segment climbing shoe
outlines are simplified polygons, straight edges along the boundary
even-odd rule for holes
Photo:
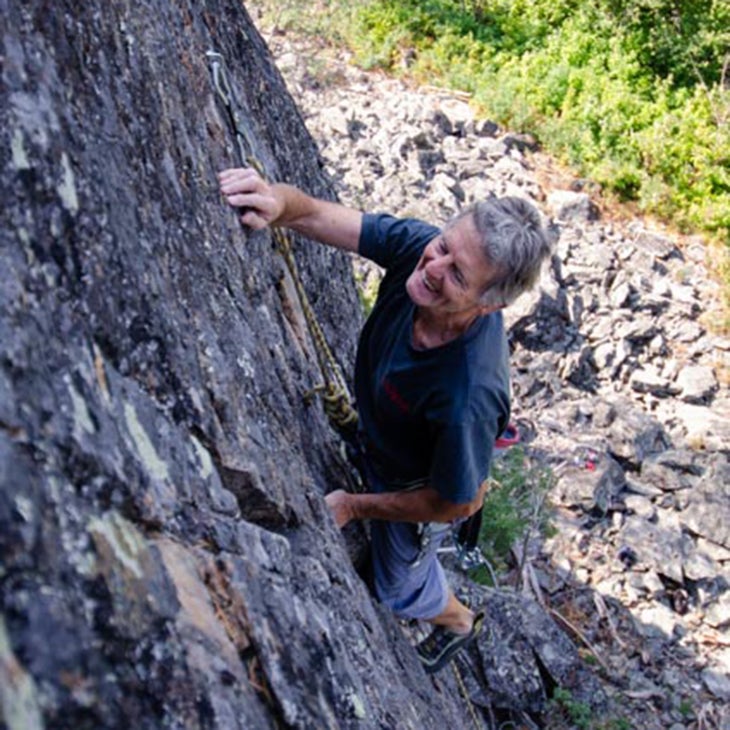
[[[457,634],[442,626],[436,626],[429,636],[417,645],[416,649],[422,664],[427,673],[435,673],[444,667],[455,655],[459,651],[479,634],[484,621],[484,612],[477,612],[474,618],[472,629],[467,634]]]

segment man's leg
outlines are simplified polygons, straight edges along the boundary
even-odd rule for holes
[[[421,551],[416,526],[408,523],[372,521],[371,533],[376,595],[401,618],[415,618],[434,624],[434,630],[416,648],[425,670],[430,673],[438,671],[450,661],[456,653],[474,638],[480,629],[483,615],[475,615],[457,599],[447,584],[443,569],[438,560],[436,552],[444,532],[436,535],[425,554]]]
[[[468,634],[472,629],[474,621],[474,614],[470,609],[458,600],[452,591],[449,591],[448,601],[445,610],[438,615],[428,620],[429,622],[442,627],[456,634]]]
[[[436,550],[440,541],[436,539],[430,546],[427,554],[422,554],[417,525],[409,523],[388,522],[373,520],[371,524],[371,550],[375,592],[380,602],[387,606],[400,618],[430,621],[435,616],[440,616],[447,610],[449,590],[444,571],[436,557]]]

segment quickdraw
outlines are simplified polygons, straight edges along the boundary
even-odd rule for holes
[[[279,252],[286,264],[295,286],[306,321],[308,325],[324,382],[304,394],[305,399],[309,399],[315,394],[320,394],[324,409],[331,423],[345,439],[352,439],[357,429],[358,416],[338,364],[334,357],[310,303],[299,274],[293,252],[291,238],[283,228],[272,228],[273,236]],[[257,171],[264,179],[268,179],[263,165],[253,152],[253,145],[239,118],[223,58],[220,53],[211,50],[206,53],[210,66],[214,89],[225,109],[230,124],[235,134],[241,162]]]

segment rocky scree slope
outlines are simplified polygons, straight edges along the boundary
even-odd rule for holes
[[[464,95],[431,88],[417,88],[379,73],[364,73],[321,43],[267,27],[268,42],[326,162],[327,170],[342,200],[358,207],[443,221],[474,200],[491,195],[518,195],[533,201],[559,230],[556,251],[538,290],[507,310],[512,348],[514,411],[531,459],[553,469],[556,537],[530,545],[525,585],[542,603],[571,620],[575,640],[589,654],[595,653],[606,692],[623,706],[634,727],[664,729],[728,727],[730,692],[730,392],[730,340],[711,331],[720,291],[705,269],[706,250],[700,239],[680,238],[639,219],[621,221],[602,210],[588,183],[559,170],[528,136],[511,133],[473,114]],[[374,292],[380,275],[376,268],[357,262],[366,291]]]
[[[212,89],[208,50],[222,53],[252,150],[273,178],[292,182],[319,196],[333,197],[315,147],[242,3],[227,0],[94,4],[2,1],[0,116],[2,194],[0,336],[0,724],[13,730],[105,728],[462,728],[468,709],[451,673],[428,681],[399,625],[374,603],[351,565],[345,542],[324,506],[323,494],[347,477],[337,439],[317,405],[307,405],[302,395],[321,381],[312,344],[292,282],[268,232],[245,232],[217,193],[216,171],[236,163],[237,147],[226,115]],[[491,644],[477,649],[463,675],[485,703],[527,712],[545,707],[545,681],[581,687],[600,702],[600,692],[583,673],[574,647],[531,598],[485,590],[478,598],[490,602],[491,637],[508,636],[497,664]],[[349,371],[362,317],[347,257],[297,240],[294,245],[304,284],[336,356]],[[488,672],[502,681],[497,696],[483,682]]]

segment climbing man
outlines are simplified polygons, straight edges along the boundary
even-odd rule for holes
[[[426,672],[438,671],[479,632],[483,617],[459,601],[448,586],[436,552],[450,525],[475,513],[482,505],[495,438],[507,427],[510,410],[508,349],[500,310],[533,285],[551,248],[535,207],[521,198],[490,199],[470,207],[441,229],[418,220],[396,218],[386,214],[365,214],[333,202],[316,199],[291,185],[266,183],[253,169],[235,168],[219,173],[220,190],[232,207],[241,208],[241,222],[254,229],[281,225],[310,238],[369,258],[386,270],[374,308],[359,338],[354,383],[369,484],[369,493],[355,494],[336,489],[325,498],[340,528],[353,520],[371,519],[372,581],[377,598],[401,618],[425,620],[435,626],[431,634],[416,647]]]

